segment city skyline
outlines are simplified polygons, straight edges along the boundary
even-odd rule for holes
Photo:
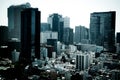
[[[23,4],[27,2],[29,2],[30,3],[32,7],[37,8],[41,11],[41,22],[47,22],[47,18],[50,14],[57,13],[63,15],[64,17],[66,16],[70,17],[70,26],[71,28],[75,28],[75,26],[81,25],[86,27],[89,28],[90,20],[90,13],[97,12],[116,11],[116,32],[120,32],[120,22],[119,24],[120,19],[118,18],[120,18],[119,3],[120,1],[118,0],[105,0],[107,1],[102,0],[92,1],[86,0],[82,1],[78,0],[75,1],[71,0],[67,1],[69,0],[62,0],[58,1],[52,0],[48,1],[42,0],[41,1],[37,0],[36,1],[32,0],[23,0],[25,1],[17,0],[18,1],[14,0],[10,0],[6,2],[7,1],[1,0],[0,11],[1,11],[0,15],[1,19],[0,21],[0,25],[4,25],[6,26],[8,25],[7,14],[7,8],[12,5],[18,5]]]
[[[119,23],[120,19],[119,12],[117,4],[118,4],[117,0],[108,0],[102,1],[104,0],[90,1],[86,0],[82,1],[78,0],[71,1],[73,0],[58,0],[60,1],[51,0],[45,1],[47,0],[26,0],[22,1],[20,0],[14,1],[16,0],[10,0],[5,3],[5,1],[1,0],[0,11],[1,11],[0,16],[0,79],[3,80],[61,80],[120,80],[120,36]],[[115,26],[117,33],[115,38]],[[75,33],[72,31],[75,30]],[[6,10],[6,12],[3,11]]]

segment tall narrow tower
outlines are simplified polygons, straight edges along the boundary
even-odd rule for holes
[[[21,50],[20,59],[23,59],[29,62],[31,62],[32,58],[32,57],[36,57],[34,58],[40,59],[40,10],[39,12],[37,8],[29,8],[24,10],[21,12]]]
[[[53,32],[58,32],[58,41],[63,42],[63,34],[64,28],[63,30],[64,26],[64,21],[61,14],[60,16],[58,13],[55,13],[51,15],[48,17],[48,23],[49,23],[51,28]]]

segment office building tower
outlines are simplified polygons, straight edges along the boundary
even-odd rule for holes
[[[64,19],[64,28],[66,28],[70,27],[70,19],[71,18],[67,17],[62,18]]]
[[[3,58],[10,58],[10,55],[8,49],[8,27],[6,26],[0,26],[0,57]]]
[[[31,62],[31,57],[36,57],[34,58],[40,59],[40,15],[41,15],[37,8],[30,8],[23,10],[21,13],[21,50],[20,57],[21,59],[25,59],[27,62]]]
[[[89,29],[83,26],[76,26],[75,29],[75,38],[74,36],[75,40],[75,43],[89,43]]]
[[[73,29],[72,29],[68,27],[69,28],[64,28],[63,41],[66,45],[73,44]]]
[[[46,23],[41,23],[41,30],[40,28],[41,32],[50,31],[51,31],[50,24]]]
[[[51,28],[53,32],[58,32],[58,41],[63,42],[63,31],[64,25],[64,21],[61,15],[60,15],[56,13],[53,14],[48,17],[48,23],[49,23]]]
[[[108,12],[97,12],[91,13],[90,22],[90,35],[91,43],[94,44],[101,46],[105,46],[104,47],[107,51],[114,52],[115,50],[115,23],[116,13],[115,11],[112,11]]]
[[[0,57],[3,58],[10,58],[10,56],[8,46],[8,27],[6,26],[0,26]]]
[[[8,39],[8,27],[6,26],[0,26],[0,46],[4,46],[7,45]]]
[[[25,3],[27,4],[15,5],[13,5],[8,8],[8,23],[9,33],[10,31],[9,35],[10,37],[8,38],[18,38],[20,41],[21,31],[21,11],[27,8],[30,8],[31,7],[29,3]]]

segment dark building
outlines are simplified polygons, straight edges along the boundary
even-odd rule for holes
[[[120,43],[120,32],[118,33],[117,34],[117,43]]]
[[[16,50],[18,52],[20,52],[20,47],[21,49],[20,44],[20,40],[18,40],[12,39],[8,41],[8,53],[10,57],[8,58],[12,59],[12,52]]]
[[[9,53],[9,51],[8,46],[0,46],[0,58],[10,58],[11,56]]]
[[[53,46],[53,51],[56,52],[57,52],[57,39],[47,39],[47,45],[49,45]],[[49,54],[49,53],[48,52],[48,54]]]
[[[6,26],[0,26],[0,58],[10,58],[10,54],[7,53],[9,53],[8,46],[8,27]]]
[[[11,5],[8,9],[8,22],[9,34],[9,38],[18,38],[20,41],[21,31],[20,33],[21,29],[21,11],[25,9],[26,8],[30,8],[31,7],[29,3],[25,3],[27,4],[15,5]]]
[[[7,45],[8,39],[8,27],[6,26],[0,26],[0,46],[4,46]]]
[[[58,41],[63,42],[63,33],[64,29],[63,31],[64,26],[64,22],[62,16],[56,13],[53,14],[48,17],[48,23],[49,23],[51,28],[53,32],[58,32]]]
[[[78,73],[75,74],[71,76],[71,80],[83,80],[83,75],[81,75]]]
[[[52,58],[52,52],[54,52],[54,47],[50,45],[49,45],[47,46],[46,46],[48,53],[47,57]]]
[[[50,31],[51,31],[50,24],[46,23],[41,23],[41,30],[40,28],[41,32]]]
[[[21,13],[21,50],[20,59],[24,59],[29,62],[31,61],[31,57],[37,57],[35,58],[40,59],[40,18],[41,12],[37,10],[39,9],[36,8],[30,8],[23,10]]]
[[[9,40],[8,43],[8,48],[10,53],[15,50],[19,52],[20,52],[20,47],[21,49],[20,45],[20,41],[18,40],[17,40],[11,39],[13,40]]]
[[[64,30],[63,41],[66,45],[73,44],[73,29],[72,29],[68,27],[69,28],[64,28]]]
[[[118,32],[116,38],[116,52],[119,53],[120,53],[120,32]]]
[[[90,35],[91,43],[94,44],[101,46],[104,46],[102,47],[106,48],[107,51],[114,52],[115,50],[115,24],[116,12],[114,11],[110,11],[112,12],[97,12],[91,13],[90,22]]]

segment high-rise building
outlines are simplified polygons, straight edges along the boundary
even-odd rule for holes
[[[0,26],[0,46],[4,46],[7,45],[8,39],[8,27],[6,26]]]
[[[62,18],[64,19],[64,28],[70,27],[70,19],[71,18],[67,17]]]
[[[30,8],[23,10],[21,13],[21,47],[20,60],[26,60],[27,62],[31,62],[31,57],[36,57],[34,58],[40,59],[40,14],[41,16],[40,10],[39,12],[37,8]]]
[[[50,31],[51,31],[50,24],[46,23],[41,23],[41,30],[40,28],[41,32]]]
[[[83,26],[76,26],[75,29],[75,42],[78,43],[88,43],[89,39],[89,29]]]
[[[68,45],[69,44],[73,44],[73,29],[72,29],[68,27],[69,28],[64,28],[63,41],[64,43]]]
[[[63,16],[56,13],[53,14],[48,17],[48,23],[49,23],[51,28],[53,32],[58,32],[58,41],[63,42],[63,31],[64,25],[64,21],[62,17]]]
[[[5,58],[10,58],[10,56],[8,46],[8,27],[6,26],[0,26],[0,57]]]
[[[102,46],[108,50],[106,51],[114,52],[115,48],[115,23],[116,13],[115,11],[111,11],[109,12],[97,12],[91,13],[90,22],[90,35],[91,43],[94,44]]]
[[[20,33],[21,29],[21,11],[25,9],[26,8],[30,8],[31,7],[29,3],[24,4],[18,5],[13,5],[8,8],[8,26],[10,34],[9,35],[10,37],[8,38],[18,38],[20,41],[21,31]]]

